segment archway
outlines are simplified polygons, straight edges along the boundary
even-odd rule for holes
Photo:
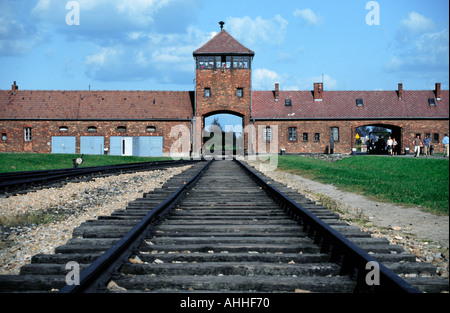
[[[216,112],[211,112],[203,117],[203,132],[202,139],[203,155],[225,155],[232,156],[239,155],[244,153],[244,125],[243,116],[237,113],[229,111],[220,111]]]
[[[390,137],[398,143],[394,149],[394,154],[402,154],[403,146],[402,141],[403,143],[402,129],[401,127],[393,125],[376,123],[378,124],[371,124],[360,126],[356,128],[355,133],[359,135],[360,139],[356,143],[356,147],[357,151],[365,152],[369,154],[387,154],[387,141]]]

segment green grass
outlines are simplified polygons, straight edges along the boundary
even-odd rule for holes
[[[341,189],[366,195],[373,199],[409,206],[419,206],[424,210],[439,214],[449,215],[449,161],[441,159],[407,158],[368,156],[359,156],[346,158],[336,162],[330,162],[298,156],[279,156],[278,169],[300,175],[323,183],[332,184]]]
[[[71,168],[73,168],[73,160],[81,155],[77,154],[46,154],[24,153],[0,153],[0,173],[11,172],[41,170]],[[83,160],[83,164],[79,167],[86,167],[106,165],[143,162],[162,160],[171,160],[167,157],[152,158],[148,157],[128,157],[104,155],[84,155]]]

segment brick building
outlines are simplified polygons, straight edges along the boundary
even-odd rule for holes
[[[399,152],[412,147],[412,140],[418,134],[422,137],[431,136],[436,152],[443,152],[440,142],[449,129],[449,105],[448,90],[441,90],[441,84],[437,83],[434,90],[403,90],[403,83],[394,91],[327,91],[323,83],[315,83],[311,91],[281,91],[278,83],[269,91],[252,91],[252,63],[255,53],[238,42],[227,31],[223,30],[192,54],[196,63],[196,87],[194,91],[177,92],[169,91],[42,91],[20,90],[15,81],[10,90],[0,90],[0,152],[74,153],[152,156],[167,155],[171,152],[182,151],[196,155],[203,153],[203,130],[206,117],[221,113],[233,114],[241,118],[244,131],[244,147],[247,152],[265,152],[274,140],[277,151],[283,149],[288,153],[351,153],[357,144],[355,137],[361,127],[370,126],[388,129],[399,144]]]

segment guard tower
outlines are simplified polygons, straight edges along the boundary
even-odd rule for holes
[[[254,52],[244,46],[231,36],[227,31],[223,29],[223,22],[221,22],[221,31],[200,48],[193,53],[196,64],[196,95],[195,116],[196,120],[194,134],[194,153],[199,153],[199,148],[203,145],[201,132],[204,128],[205,122],[205,118],[212,115],[225,113],[236,115],[242,118],[243,122],[243,128],[250,124],[252,109],[251,97],[252,92],[251,69]],[[248,134],[244,135],[244,146],[248,148]]]

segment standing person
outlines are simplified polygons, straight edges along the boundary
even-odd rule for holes
[[[391,137],[390,136],[387,142],[387,144],[388,154],[392,156],[393,154],[393,141]]]
[[[449,157],[449,139],[448,134],[445,134],[443,139],[442,142],[444,149],[444,157]]]
[[[393,149],[394,155],[397,155],[397,147],[398,143],[394,137],[393,140]]]
[[[424,143],[423,142],[424,153],[427,158],[430,154],[430,144],[431,140],[430,140],[429,136],[425,136]]]
[[[414,149],[414,157],[419,157],[420,155],[420,150],[422,143],[420,137],[420,135],[417,135],[417,136],[413,142],[415,148]]]

